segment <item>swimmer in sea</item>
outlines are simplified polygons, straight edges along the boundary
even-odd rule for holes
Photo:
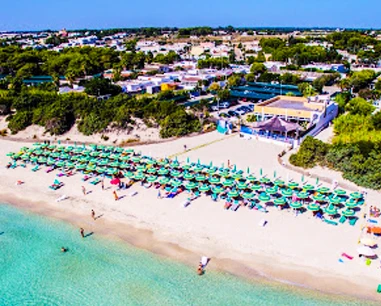
[[[65,253],[66,251],[67,253],[67,249],[65,247],[61,247],[61,252]]]

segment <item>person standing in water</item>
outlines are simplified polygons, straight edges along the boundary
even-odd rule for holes
[[[80,228],[80,233],[83,239],[84,237],[85,239],[84,230],[83,228]]]
[[[95,219],[96,221],[95,212],[92,208],[91,213],[91,215],[94,221]]]

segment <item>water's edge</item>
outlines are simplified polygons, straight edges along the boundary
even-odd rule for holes
[[[152,253],[163,258],[168,258],[196,269],[200,255],[172,243],[158,240],[155,236],[153,232],[143,229],[138,229],[130,225],[105,219],[100,219],[97,225],[96,236],[110,240],[126,243],[129,245]],[[263,273],[256,270],[243,262],[239,262],[226,258],[213,258],[213,264],[210,269],[230,274],[234,276],[253,283],[257,281],[264,282],[269,284],[280,283],[285,286],[302,288],[308,290],[312,290],[335,297],[340,298],[345,294],[345,297],[361,298],[370,302],[378,300],[374,296],[370,296],[360,290],[356,291],[350,289],[345,292],[338,292],[332,284],[338,283],[337,279],[324,278],[325,287],[321,288],[302,284],[306,277],[306,273],[301,271],[288,270],[282,275],[287,276],[287,272],[296,277],[291,280],[287,277],[272,276],[271,273]],[[90,217],[67,212],[54,208],[46,203],[35,203],[23,200],[12,195],[0,194],[0,202],[5,203],[20,209],[50,218],[68,223],[75,227],[81,227],[83,222]],[[339,279],[342,284],[341,288],[353,288],[354,284],[349,283]],[[321,283],[314,277],[316,284]]]

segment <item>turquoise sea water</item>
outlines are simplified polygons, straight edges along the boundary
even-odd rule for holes
[[[202,277],[196,275],[195,269],[157,256],[122,243],[105,240],[94,235],[82,240],[77,230],[70,225],[22,211],[7,205],[0,205],[0,305],[177,305],[313,305],[366,305],[365,301],[343,300],[284,285],[272,285],[245,281],[227,274],[209,271]],[[60,253],[60,246],[68,247],[70,252]]]

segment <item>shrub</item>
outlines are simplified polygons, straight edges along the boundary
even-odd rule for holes
[[[325,162],[325,157],[329,149],[329,145],[325,143],[310,136],[307,136],[301,145],[297,153],[291,155],[289,160],[292,165],[301,167],[306,168],[311,168],[319,164],[324,166]]]

